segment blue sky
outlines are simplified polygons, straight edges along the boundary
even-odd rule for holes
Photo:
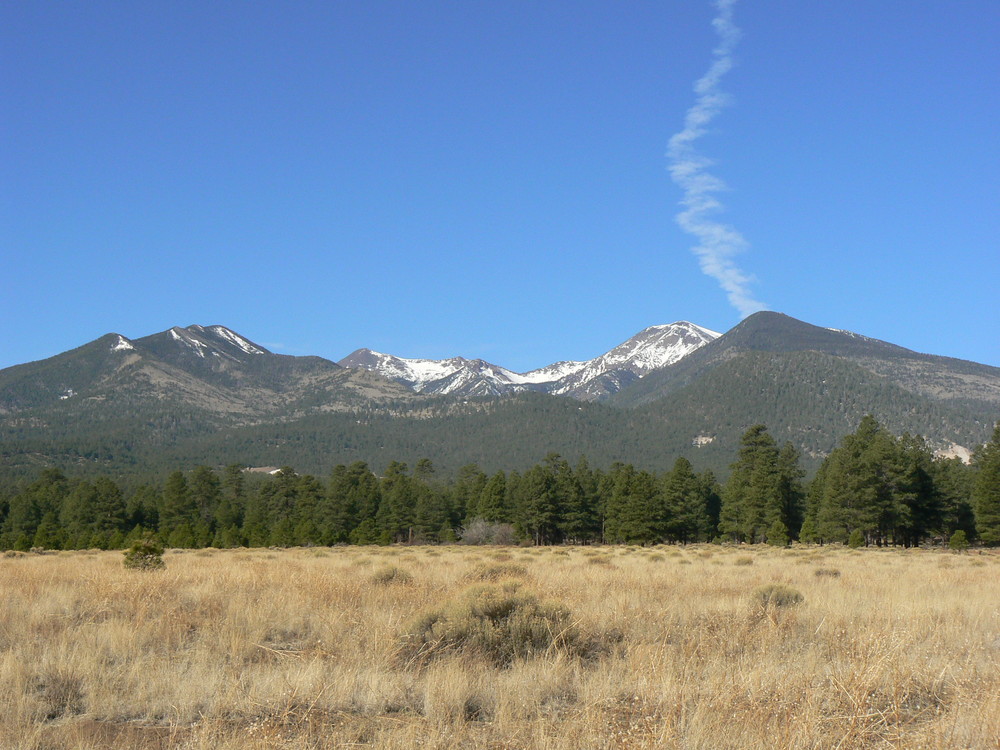
[[[648,325],[685,319],[722,332],[739,322],[742,313],[692,252],[698,241],[676,222],[686,190],[672,178],[667,147],[698,100],[693,87],[719,56],[712,2],[478,2],[13,2],[0,3],[0,367],[50,356],[112,331],[135,338],[178,325],[222,323],[277,352],[340,358],[363,346],[404,356],[479,356],[522,372],[557,360],[595,357]],[[948,3],[739,0],[731,7],[740,38],[725,52],[733,64],[714,89],[729,96],[693,145],[709,173],[726,184],[711,219],[736,231],[746,245],[730,262],[747,278],[746,293],[761,305],[819,325],[849,329],[908,347],[1000,366],[1000,51],[1000,2],[985,0]]]

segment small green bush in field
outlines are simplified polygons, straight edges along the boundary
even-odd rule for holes
[[[164,551],[162,546],[149,536],[133,543],[131,547],[124,552],[124,567],[129,569],[146,570],[160,570],[166,567],[162,557]]]
[[[859,529],[855,529],[849,536],[847,544],[849,548],[856,549],[865,546],[865,538],[863,533]]]
[[[574,622],[568,609],[557,603],[539,601],[533,594],[520,590],[517,583],[474,586],[442,608],[426,612],[411,623],[400,638],[400,655],[407,663],[418,664],[449,654],[461,653],[481,657],[499,667],[508,667],[517,660],[559,651],[574,656],[591,656],[603,650],[600,643],[584,635]]]
[[[403,569],[393,565],[387,565],[376,570],[371,577],[372,582],[380,585],[395,584],[407,584],[412,583],[413,577],[410,573]]]
[[[966,532],[963,530],[959,529],[952,534],[949,540],[949,549],[956,551],[962,551],[968,549],[969,545]]]
[[[755,590],[753,596],[754,602],[763,609],[772,608],[782,608],[796,605],[803,601],[803,595],[794,589],[782,584],[768,584]]]

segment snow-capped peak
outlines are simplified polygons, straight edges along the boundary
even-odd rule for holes
[[[361,368],[376,371],[389,378],[405,383],[418,392],[445,394],[462,393],[469,395],[497,395],[530,389],[573,396],[589,400],[606,396],[655,369],[673,364],[721,334],[687,322],[682,321],[673,324],[650,326],[600,357],[583,361],[562,361],[525,373],[518,373],[482,360],[457,357],[441,360],[402,358],[366,349],[358,350],[339,362],[342,366]]]
[[[135,348],[130,341],[121,335],[117,335],[117,339],[111,348],[111,351],[134,351]]]

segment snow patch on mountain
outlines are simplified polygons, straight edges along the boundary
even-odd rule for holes
[[[187,346],[193,350],[200,358],[205,358],[206,345],[192,336],[186,329],[175,327],[170,329],[171,336],[174,340]]]
[[[209,327],[209,331],[240,349],[246,353],[260,355],[265,354],[264,350],[254,346],[251,342],[227,328],[219,325]]]
[[[522,374],[482,360],[457,357],[441,360],[403,358],[366,349],[358,350],[339,362],[342,366],[368,369],[403,383],[422,393],[478,395],[501,395],[527,390],[534,390],[592,400],[607,396],[652,371],[676,362],[721,334],[681,320],[674,324],[651,326],[603,355],[587,361],[562,361]]]
[[[134,351],[135,347],[124,337],[118,334],[117,340],[111,348],[111,351]]]

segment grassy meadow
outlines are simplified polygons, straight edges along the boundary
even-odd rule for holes
[[[165,571],[126,571],[120,552],[10,553],[0,560],[0,748],[240,748],[583,748],[1000,748],[1000,553],[803,547],[788,549],[695,545],[684,547],[505,548],[429,547],[167,551]],[[778,596],[766,599],[761,588],[776,584]]]

